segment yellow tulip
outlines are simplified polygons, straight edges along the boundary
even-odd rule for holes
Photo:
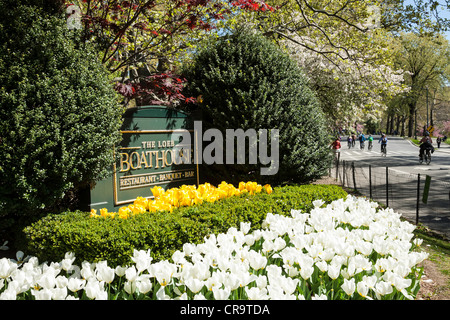
[[[119,209],[119,214],[127,214],[131,213],[131,211],[129,207],[122,207],[120,208]]]
[[[132,215],[140,214],[148,212],[167,211],[172,212],[174,208],[184,206],[190,206],[203,203],[203,201],[212,202],[223,199],[242,194],[247,192],[251,194],[259,193],[264,189],[266,193],[271,194],[273,191],[270,185],[267,184],[263,186],[251,181],[245,182],[240,182],[238,188],[223,181],[216,188],[208,183],[200,184],[198,188],[194,185],[183,185],[178,188],[172,188],[165,191],[162,187],[156,186],[151,189],[154,199],[152,200],[142,197],[138,197],[134,202],[126,207],[120,208],[118,213],[108,212],[106,208],[100,209],[100,215],[98,215],[96,210],[92,208],[90,217],[109,217],[113,218],[117,216],[122,219],[126,219]]]
[[[92,217],[97,218],[100,216],[97,214],[97,210],[95,209],[91,209],[90,214],[91,219]]]
[[[100,214],[102,217],[106,217],[108,216],[108,212],[106,208],[102,208],[101,210],[100,208]]]
[[[163,188],[158,186],[155,186],[155,187],[151,189],[152,193],[155,198],[159,197],[165,193]]]
[[[271,194],[273,192],[272,188],[269,184],[266,184],[265,186],[264,184],[264,188],[267,194]]]
[[[139,205],[145,208],[148,208],[148,199],[143,197],[137,197],[134,202],[135,205]]]
[[[127,219],[129,216],[128,212],[125,211],[121,212],[119,210],[118,217],[122,219]]]

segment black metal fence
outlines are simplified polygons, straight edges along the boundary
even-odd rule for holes
[[[417,224],[420,222],[424,225],[450,238],[450,182],[423,174],[409,174],[387,167],[366,165],[345,160],[336,162],[334,166],[330,170],[330,176],[338,180],[341,185],[355,190],[367,197],[385,205],[400,213],[406,218]]]

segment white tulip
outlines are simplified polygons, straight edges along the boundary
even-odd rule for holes
[[[104,281],[106,283],[110,283],[114,280],[115,274],[115,270],[112,268],[108,267],[106,261],[102,261],[102,262],[97,263],[95,271],[96,278],[100,281]]]
[[[143,294],[145,294],[149,292],[152,288],[152,284],[148,276],[147,275],[145,276],[141,276],[137,279],[136,283],[136,287],[139,292]]]
[[[341,268],[341,266],[336,264],[329,264],[327,272],[329,277],[334,280],[338,278],[340,274]]]
[[[190,278],[185,281],[186,286],[194,293],[196,294],[197,293],[202,289],[205,284],[204,281],[194,278]]]
[[[0,278],[5,279],[9,277],[13,271],[17,269],[17,264],[14,263],[8,259],[4,258],[3,258],[1,259],[0,260]]]
[[[268,299],[267,290],[268,289],[264,288],[261,289],[257,287],[254,287],[250,288],[246,287],[245,289],[247,296],[249,300],[266,300]]]
[[[391,284],[387,282],[383,281],[379,281],[375,286],[375,291],[377,295],[377,298],[380,299],[380,296],[386,295],[391,293],[393,292],[393,288]]]
[[[52,298],[53,292],[52,290],[47,288],[44,288],[40,290],[31,290],[32,295],[34,296],[36,300],[51,300]]]
[[[347,295],[352,296],[355,291],[356,287],[355,283],[355,279],[353,278],[349,279],[351,280],[345,279],[344,278],[344,282],[341,287]]]
[[[305,280],[309,279],[313,273],[314,272],[314,268],[311,266],[303,266],[305,267],[301,267],[300,272],[301,277]]]
[[[219,288],[216,286],[212,288],[212,289],[214,297],[217,300],[227,300],[231,293],[231,291],[230,289],[225,287],[224,289]]]
[[[240,222],[240,229],[243,234],[247,234],[249,231],[251,227],[251,223],[249,221],[248,223],[244,222]]]
[[[90,264],[89,262],[85,261],[83,262],[82,263],[82,267],[80,273],[83,278],[87,280],[94,277],[95,279],[94,267],[95,269],[95,264]]]
[[[84,288],[87,297],[91,299],[95,299],[102,300],[104,297],[104,284],[103,282],[99,282],[93,278],[90,278]]]
[[[67,294],[67,287],[63,287],[59,288],[56,288],[52,289],[52,299],[55,300],[66,300]]]
[[[138,273],[142,273],[141,272],[149,267],[153,258],[151,258],[150,254],[150,250],[145,251],[143,250],[138,250],[134,249],[133,252],[133,257],[131,257],[132,261],[135,262]]]
[[[74,278],[70,278],[68,281],[68,282],[67,286],[70,291],[75,292],[79,291],[83,289],[86,283],[86,280],[82,279]]]
[[[124,276],[127,269],[127,267],[117,266],[115,269],[115,271],[116,275],[120,277]]]
[[[158,290],[156,294],[157,300],[170,300],[170,296],[168,296],[165,292],[165,286],[161,286],[159,290]]]
[[[0,300],[15,300],[17,299],[17,295],[15,291],[10,289],[9,290],[9,286],[5,291],[0,294]]]
[[[134,282],[138,276],[137,271],[134,265],[126,269],[125,274],[126,279],[130,282]]]
[[[365,282],[361,281],[362,282],[358,282],[356,288],[357,292],[363,297],[365,298],[367,297],[369,288]]]
[[[124,285],[124,289],[127,293],[131,295],[135,293],[137,286],[135,281],[126,281]]]
[[[63,270],[67,271],[71,270],[72,265],[75,260],[75,254],[71,252],[69,252],[65,254],[65,258],[61,261],[61,266]]]
[[[202,293],[199,293],[195,295],[193,299],[194,300],[207,300]]]

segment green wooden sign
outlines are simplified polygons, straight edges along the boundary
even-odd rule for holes
[[[166,190],[173,187],[178,187],[184,184],[198,184],[198,172],[197,167],[194,163],[194,152],[193,121],[186,113],[159,106],[147,106],[128,109],[124,115],[124,121],[121,129],[122,141],[119,147],[118,161],[113,166],[111,176],[106,179],[97,182],[90,192],[88,210],[105,208],[112,212],[116,211],[121,207],[131,203],[138,197],[153,198],[151,187],[160,186]]]

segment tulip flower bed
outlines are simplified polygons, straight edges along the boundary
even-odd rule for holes
[[[174,252],[181,249],[184,243],[199,243],[210,234],[226,233],[230,227],[239,227],[240,222],[250,222],[252,230],[260,229],[268,212],[284,215],[290,215],[290,209],[308,211],[313,207],[312,201],[320,199],[328,203],[347,196],[346,192],[337,185],[302,185],[276,187],[265,192],[263,186],[260,193],[245,192],[213,201],[205,201],[201,204],[174,208],[172,212],[159,210],[142,214],[133,214],[125,219],[114,216],[91,218],[91,213],[78,211],[47,215],[23,229],[22,242],[16,246],[43,261],[59,261],[64,258],[65,252],[72,252],[76,255],[78,264],[85,260],[92,262],[107,260],[109,266],[126,265],[132,262],[133,249],[144,250],[151,249],[152,257],[155,261],[170,259]],[[171,194],[167,190],[165,194]]]
[[[7,259],[0,259],[0,299],[216,299],[259,299],[413,299],[418,292],[422,269],[417,265],[428,256],[417,249],[421,241],[413,238],[414,225],[400,220],[400,216],[391,209],[379,209],[376,203],[360,198],[349,196],[326,205],[322,200],[315,200],[309,213],[293,209],[289,217],[268,213],[261,229],[250,231],[250,223],[242,222],[239,228],[229,228],[227,232],[205,237],[203,242],[197,244],[185,243],[181,249],[174,252],[171,259],[154,262],[149,251],[135,250],[130,265],[110,267],[107,261],[92,263],[84,261],[81,266],[74,264],[75,256],[69,252],[61,262],[41,263],[34,256],[18,264]]]
[[[263,186],[254,182],[240,182],[238,188],[223,181],[217,188],[208,183],[201,184],[198,188],[194,185],[183,185],[178,188],[172,188],[166,191],[162,187],[156,186],[151,189],[154,199],[150,200],[146,198],[139,197],[130,205],[121,208],[117,212],[110,212],[106,209],[100,209],[100,214],[92,208],[90,217],[99,218],[99,217],[108,218],[113,218],[117,217],[122,219],[126,219],[137,214],[150,213],[161,211],[165,211],[172,212],[174,208],[187,207],[205,202],[213,203],[218,200],[225,199],[233,196],[237,196],[246,193],[253,195],[259,193],[263,190],[268,194],[272,194],[272,187],[267,184]]]

